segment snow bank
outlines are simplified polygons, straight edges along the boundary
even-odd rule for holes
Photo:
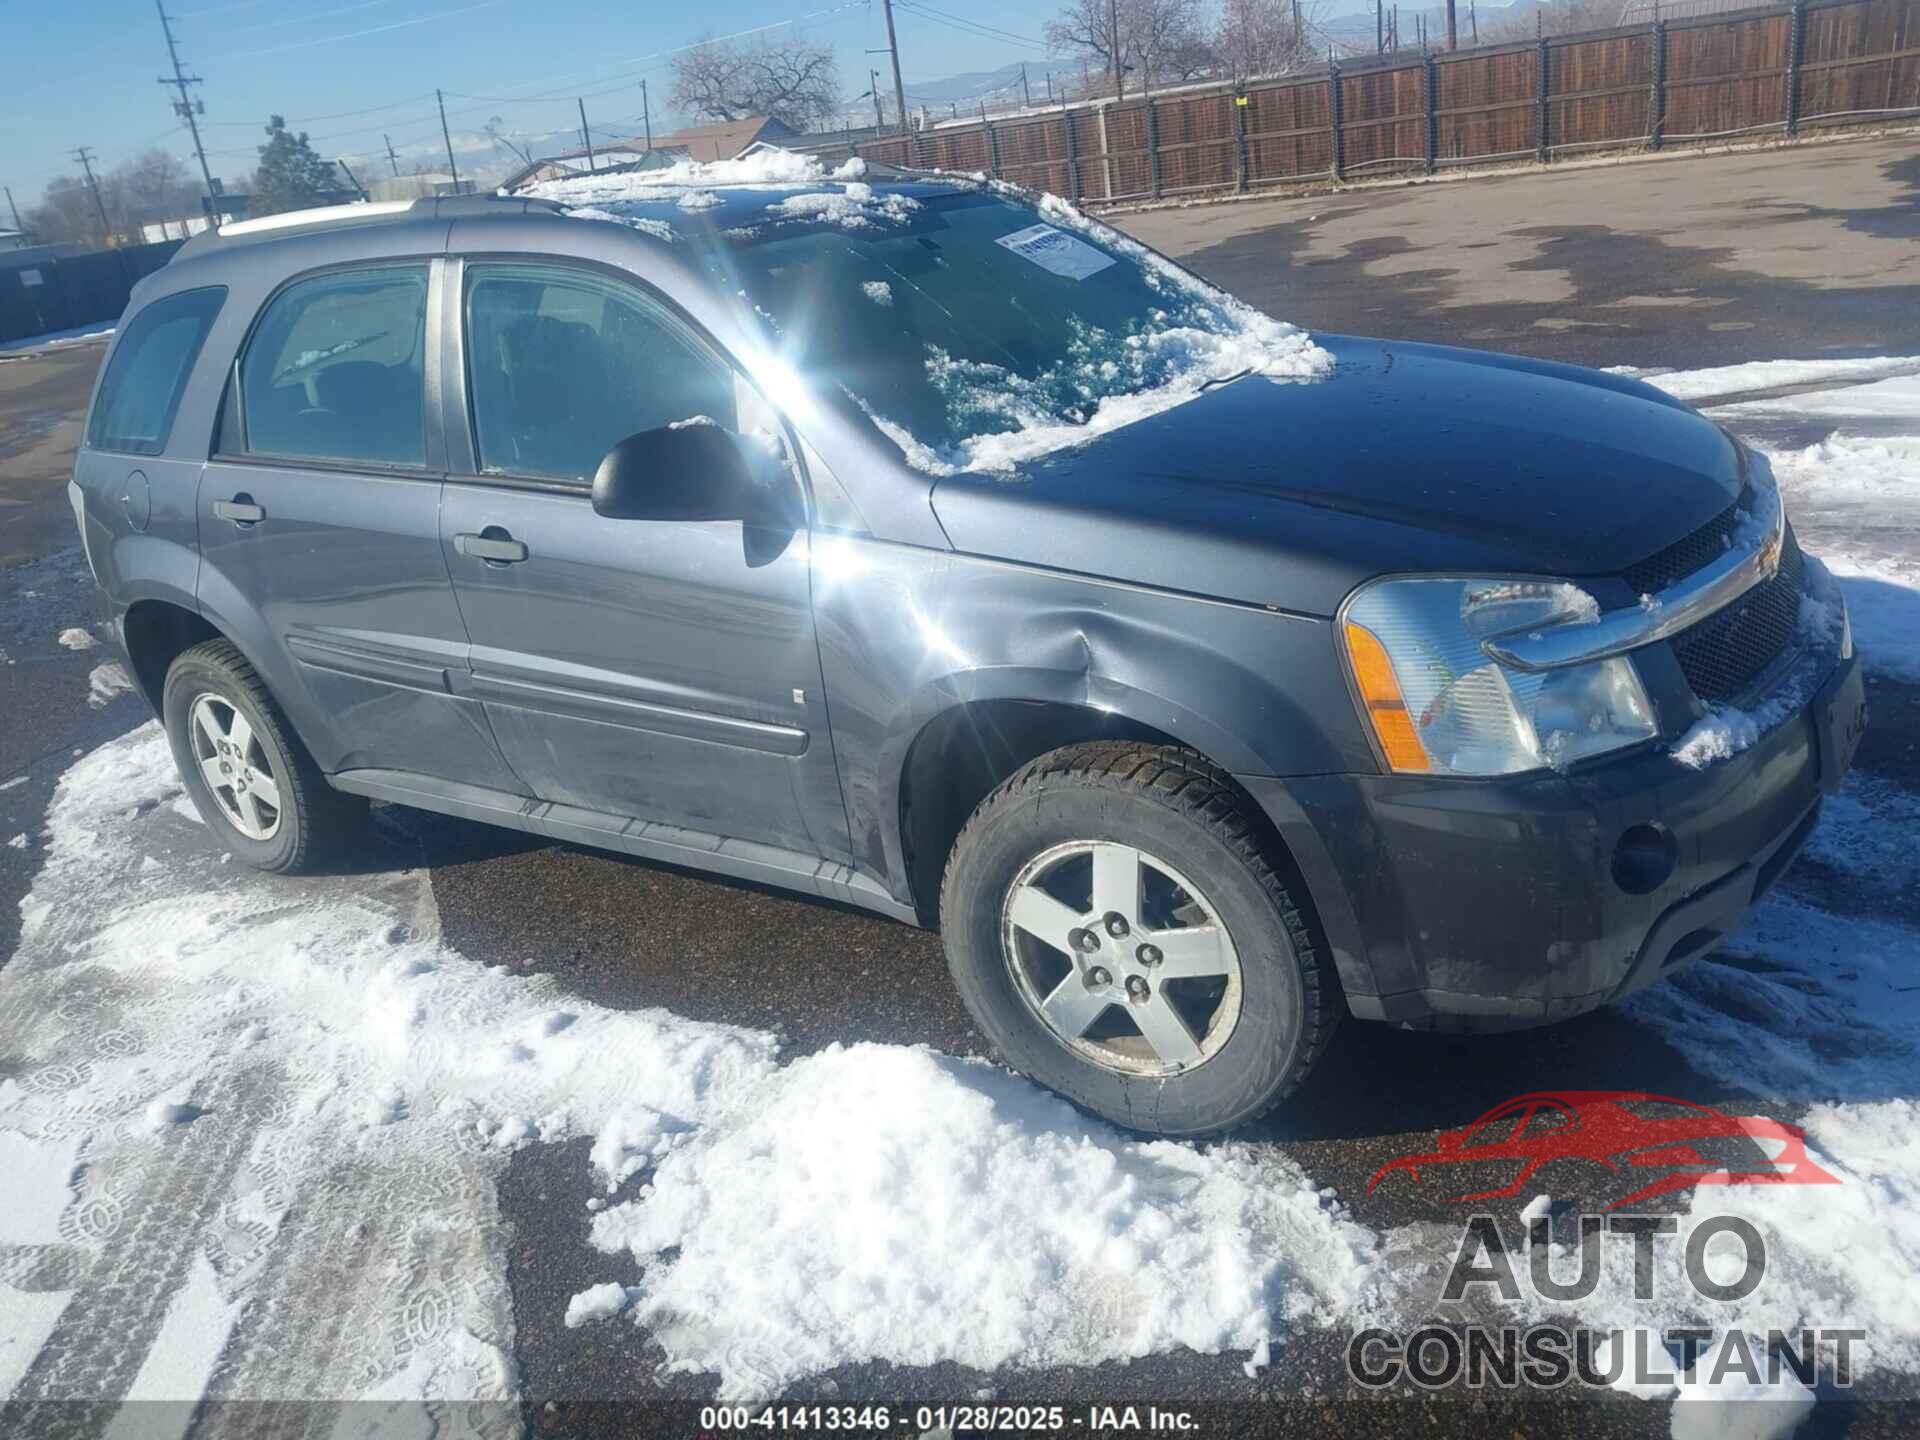
[[[1286,1159],[1247,1147],[1139,1143],[995,1066],[896,1046],[837,1048],[776,1070],[773,1036],[649,1011],[612,1012],[568,996],[545,977],[475,964],[443,946],[425,874],[401,869],[300,880],[223,866],[172,807],[180,791],[163,734],[151,723],[74,763],[49,807],[47,861],[24,904],[21,949],[0,975],[0,1053],[36,1057],[0,1087],[0,1136],[15,1135],[0,1246],[45,1242],[44,1225],[112,1241],[56,1319],[69,1354],[153,1353],[165,1393],[243,1398],[497,1398],[511,1393],[512,1317],[494,1187],[514,1147],[590,1136],[596,1177],[615,1202],[595,1215],[595,1238],[645,1257],[641,1286],[599,1285],[572,1300],[564,1318],[575,1325],[632,1308],[680,1365],[718,1371],[726,1394],[767,1393],[802,1375],[853,1359],[1015,1365],[1128,1357],[1174,1346],[1253,1352],[1278,1328],[1348,1313],[1369,1281],[1372,1243]],[[233,1328],[225,1345],[176,1345],[159,1320],[188,1256],[214,1257],[202,1310]],[[177,1217],[151,1240],[131,1225],[149,1211]]]
[[[1260,1348],[1276,1319],[1330,1318],[1357,1303],[1371,1260],[1370,1237],[1325,1203],[1294,1164],[1247,1148],[1133,1142],[998,1067],[919,1049],[858,1044],[802,1058],[770,1077],[733,1116],[667,1156],[640,1197],[600,1213],[592,1226],[596,1245],[629,1251],[646,1267],[632,1309],[678,1365],[719,1372],[722,1399],[764,1398],[800,1376],[836,1365],[876,1359],[917,1366],[952,1360],[969,1366],[1089,1364],[1186,1346],[1205,1353]]]
[[[1632,376],[1690,403],[1728,398],[1757,391],[1820,384],[1844,385],[1899,374],[1920,374],[1920,357],[1875,357],[1862,359],[1784,360],[1747,363],[1687,371],[1642,370],[1631,367],[1613,367],[1612,372]],[[1804,396],[1780,402],[1790,406]]]
[[[441,946],[427,877],[396,854],[393,870],[319,880],[270,877],[221,863],[171,807],[180,790],[163,733],[152,723],[78,760],[61,779],[48,812],[45,863],[23,905],[20,949],[0,975],[0,1054],[36,1057],[0,1086],[0,1131],[13,1133],[25,1202],[0,1212],[0,1247],[45,1241],[19,1229],[15,1211],[55,1210],[65,1239],[106,1247],[79,1269],[59,1324],[71,1366],[48,1371],[49,1399],[88,1383],[88,1356],[169,1352],[157,1324],[185,1259],[210,1254],[220,1302],[244,1307],[220,1360],[219,1391],[236,1399],[501,1398],[512,1393],[512,1320],[494,1188],[513,1145],[603,1134],[644,1105],[662,1132],[708,1123],[773,1070],[773,1037],[648,1010],[619,1013],[574,1000],[545,977],[478,965]],[[215,1376],[173,1372],[153,1383],[175,1397],[199,1394]],[[86,1165],[73,1164],[73,1137],[86,1136]]]

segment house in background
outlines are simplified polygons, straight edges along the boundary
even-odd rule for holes
[[[757,145],[790,143],[803,137],[779,120],[765,116],[693,127],[654,136],[650,147],[645,139],[631,137],[592,147],[591,158],[585,147],[536,160],[504,180],[501,188],[512,193],[539,182],[601,172],[664,168],[684,160],[707,162],[733,159]]]

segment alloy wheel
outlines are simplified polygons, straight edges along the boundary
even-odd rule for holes
[[[260,842],[272,838],[279,828],[282,812],[279,784],[267,754],[247,717],[225,698],[212,692],[196,697],[189,714],[190,741],[204,781],[228,822],[246,838]]]
[[[1242,1000],[1242,970],[1238,953],[1214,906],[1193,883],[1161,859],[1141,849],[1116,842],[1086,840],[1054,845],[1024,864],[1008,890],[1002,912],[1002,944],[1007,967],[1023,1000],[1059,1042],[1104,1068],[1132,1075],[1165,1076],[1190,1070],[1220,1053],[1238,1021]]]

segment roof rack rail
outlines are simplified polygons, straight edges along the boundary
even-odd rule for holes
[[[269,239],[306,230],[331,229],[416,216],[423,218],[455,218],[464,214],[485,214],[497,206],[511,205],[523,213],[534,210],[558,212],[564,208],[549,201],[489,192],[481,194],[426,197],[410,200],[353,203],[289,211],[236,222],[193,235],[174,258],[182,258],[221,246],[224,242]]]

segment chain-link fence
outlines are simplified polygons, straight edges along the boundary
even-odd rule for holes
[[[823,141],[797,146],[834,159],[850,156],[909,167],[983,173],[1092,204],[1239,191],[1290,182],[1436,172],[1444,167],[1538,161],[1590,151],[1670,145],[1920,116],[1920,0],[1803,0],[1797,3],[1449,53],[1399,54],[1333,62],[1311,76],[1059,108],[1041,114],[946,125],[859,143]]]

